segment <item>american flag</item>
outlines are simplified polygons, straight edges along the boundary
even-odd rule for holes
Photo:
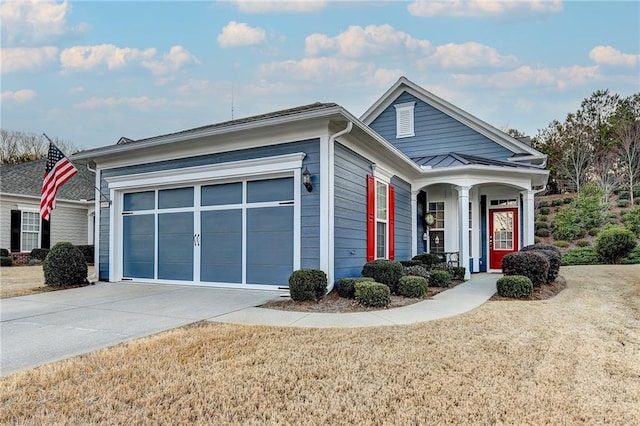
[[[55,207],[56,191],[73,176],[79,171],[76,168],[53,143],[50,143],[46,164],[42,189],[40,208],[40,215],[42,219],[49,220],[50,213]]]

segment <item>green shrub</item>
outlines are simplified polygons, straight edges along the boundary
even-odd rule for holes
[[[536,214],[535,217],[535,221],[538,222],[545,222],[545,224],[548,220],[548,215],[538,214]]]
[[[94,258],[94,246],[92,245],[77,245],[78,249],[82,252],[86,262],[89,264],[93,264],[95,259]]]
[[[323,270],[316,269],[300,269],[293,272],[288,279],[290,295],[292,299],[296,301],[317,300],[321,299],[325,294],[327,290],[327,277]]]
[[[536,236],[534,238],[534,243],[536,243],[536,244],[541,242],[543,240],[540,237]]]
[[[564,200],[560,198],[552,200],[552,206],[560,206],[564,204]]]
[[[592,247],[583,247],[570,250],[565,253],[562,258],[562,266],[579,265],[590,265],[601,264],[601,263],[594,248]]]
[[[437,270],[432,272],[429,281],[429,285],[435,287],[449,287],[451,280],[451,276],[448,271],[441,270]]]
[[[451,275],[453,280],[464,280],[464,277],[466,272],[466,268],[461,266],[454,266],[449,268],[449,271]]]
[[[52,247],[43,263],[43,269],[45,281],[45,285],[54,287],[61,286],[85,284],[88,271],[87,265],[82,254],[79,249],[68,242],[59,242]]]
[[[354,299],[355,295],[355,284],[358,282],[374,282],[373,278],[367,277],[347,277],[341,278],[338,282],[337,289],[338,295],[344,298]]]
[[[434,253],[428,253],[424,252],[417,255],[413,257],[413,260],[418,260],[429,269],[434,269],[438,264],[442,262],[442,260],[440,256]]]
[[[548,207],[549,206],[549,202],[546,200],[542,200],[537,203],[538,208]]]
[[[549,237],[550,233],[548,229],[546,228],[543,228],[535,230],[535,236],[542,237]]]
[[[542,229],[547,229],[548,227],[548,226],[547,222],[535,222],[535,230]]]
[[[355,284],[355,299],[364,306],[379,307],[386,307],[390,302],[390,290],[388,286],[384,284],[376,282],[359,282]]]
[[[543,215],[548,215],[550,212],[550,208],[546,206],[541,206],[539,209],[539,213]]]
[[[532,282],[534,286],[539,286],[547,282],[550,265],[545,255],[537,250],[531,250],[527,251],[521,251],[505,255],[502,261],[502,268],[504,275],[522,275],[528,277]]]
[[[418,260],[403,260],[399,262],[405,267],[416,266],[420,266],[424,264]]]
[[[0,248],[0,257],[9,257],[10,255],[10,253],[8,249],[6,249],[2,248],[1,250]]]
[[[573,201],[573,197],[564,197],[563,199],[563,203],[566,204],[571,204]]]
[[[588,230],[588,234],[591,236],[596,236],[600,231],[600,229],[598,228],[592,228]]]
[[[640,245],[637,245],[626,257],[621,260],[621,264],[640,264]]]
[[[400,279],[399,284],[398,290],[399,294],[406,297],[415,298],[421,298],[427,294],[428,286],[427,281],[424,277],[418,276],[405,276]]]
[[[622,217],[622,221],[625,227],[629,229],[639,237],[640,237],[640,206],[636,206],[631,210],[625,212]],[[640,196],[639,199],[640,202]]]
[[[590,242],[587,240],[582,239],[575,241],[576,246],[581,247],[585,247],[590,246]]]
[[[573,205],[579,213],[580,221],[583,229],[588,229],[600,226],[606,214],[607,204],[603,203],[604,192],[596,182],[590,182],[581,187],[580,191],[574,199]]]
[[[634,200],[636,199],[640,199],[640,185],[636,186],[634,186],[633,191]]]
[[[605,228],[597,235],[594,247],[599,258],[606,263],[617,264],[636,247],[635,234],[627,228],[620,226],[610,226]]]
[[[374,281],[387,285],[392,292],[396,292],[399,280],[403,275],[403,267],[401,263],[397,261],[379,259],[374,261],[368,262],[363,266],[362,276],[366,277],[370,277],[374,279]]]
[[[629,191],[625,190],[622,190],[618,192],[618,196],[619,200],[629,200],[630,196]]]
[[[580,221],[578,210],[571,206],[567,206],[560,208],[552,222],[553,228],[553,235],[556,240],[574,240],[579,234],[582,228]]]
[[[617,205],[618,207],[623,208],[627,208],[629,205],[629,200],[618,200]]]
[[[36,248],[31,251],[29,255],[30,259],[35,259],[40,261],[44,261],[45,260],[48,253],[49,253],[49,249],[43,248]]]
[[[514,275],[500,277],[496,282],[498,295],[503,297],[524,298],[531,296],[533,289],[533,285],[530,279],[526,276]]]
[[[404,275],[407,276],[417,276],[425,278],[428,281],[430,274],[429,270],[424,266],[421,264],[422,265],[413,266],[409,266],[404,268]]]
[[[11,257],[7,256],[0,256],[0,266],[3,267],[13,266],[13,261]]]
[[[562,256],[560,252],[557,247],[551,245],[545,244],[534,244],[522,248],[521,251],[525,252],[534,250],[544,255],[549,263],[549,270],[547,276],[547,283],[551,283],[555,281],[558,276],[562,260]]]
[[[562,240],[558,240],[553,242],[553,245],[559,248],[565,248],[569,246],[569,242]]]
[[[615,212],[608,212],[606,216],[608,218],[612,218],[616,219],[618,218],[618,214]]]

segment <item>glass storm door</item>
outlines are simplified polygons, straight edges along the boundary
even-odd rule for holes
[[[504,256],[513,252],[518,251],[518,218],[517,209],[512,208],[500,209],[490,210],[489,219],[489,259],[491,269],[502,269],[501,263]]]

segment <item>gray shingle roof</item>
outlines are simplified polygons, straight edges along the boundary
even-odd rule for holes
[[[18,164],[0,164],[0,193],[7,193],[34,196],[40,197],[42,186],[46,159],[32,161]],[[77,201],[94,199],[94,185],[95,175],[83,166],[77,164],[78,173],[75,175],[58,190],[56,199],[72,200]]]
[[[420,166],[429,166],[432,168],[441,168],[468,165],[482,165],[499,166],[515,168],[540,168],[533,165],[490,159],[482,157],[458,153],[449,153],[447,154],[418,157],[411,158],[413,161]]]
[[[317,102],[315,103],[267,113],[238,119],[232,120],[210,125],[203,126],[182,131],[135,140],[130,139],[125,137],[121,137],[117,144],[121,145],[126,144],[130,144],[165,137],[191,133],[203,130],[230,127],[241,124],[294,115],[299,113],[325,109],[336,107],[338,105],[334,103],[325,103]]]

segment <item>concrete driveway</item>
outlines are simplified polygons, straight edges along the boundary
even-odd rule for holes
[[[43,364],[90,352],[122,342],[145,336],[262,304],[279,296],[280,292],[226,289],[203,287],[132,283],[99,283],[92,286],[4,299],[0,300],[1,329],[0,334],[0,372],[2,376]]]

